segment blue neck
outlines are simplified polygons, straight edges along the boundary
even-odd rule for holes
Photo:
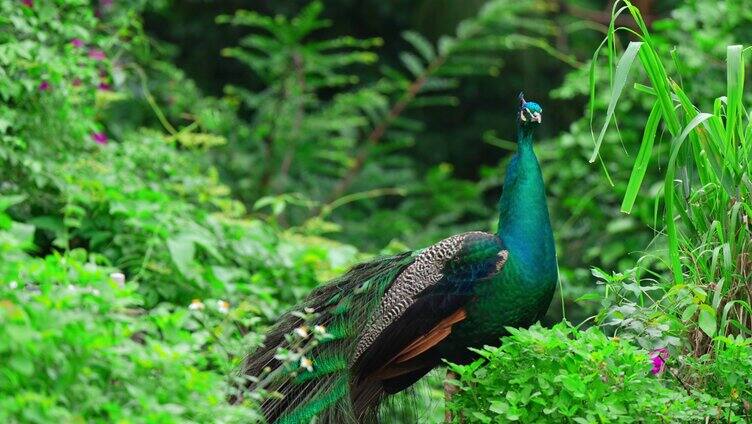
[[[499,227],[498,234],[513,256],[518,257],[524,263],[532,266],[544,273],[556,273],[556,261],[553,235],[546,201],[545,188],[539,164],[533,149],[532,129],[518,128],[518,150],[508,165],[502,194],[499,205]]]

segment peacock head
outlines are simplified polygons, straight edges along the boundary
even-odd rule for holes
[[[524,99],[523,93],[520,93],[519,98],[521,103],[520,110],[518,117],[518,122],[521,127],[529,130],[535,127],[541,123],[542,114],[543,110],[539,104],[534,102],[529,102]]]

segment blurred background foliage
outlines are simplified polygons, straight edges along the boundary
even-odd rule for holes
[[[546,180],[563,287],[543,324],[567,318],[575,324],[625,305],[610,301],[603,284],[670,276],[659,203],[670,151],[669,136],[656,140],[639,200],[629,215],[620,210],[653,101],[629,85],[615,106],[617,121],[606,130],[598,162],[590,163],[594,132],[605,122],[615,59],[592,60],[611,23],[611,3],[596,1],[493,0],[279,1],[9,0],[0,3],[0,251],[0,418],[4,422],[88,421],[159,422],[251,420],[253,407],[231,407],[222,402],[232,382],[226,379],[242,354],[262,341],[263,328],[316,285],[370,256],[424,246],[462,230],[493,230],[504,167],[514,148],[514,117],[519,91],[544,105],[544,120],[536,146]],[[713,110],[714,99],[726,93],[726,46],[752,39],[752,7],[742,0],[649,1],[636,1],[668,68],[700,110]],[[688,327],[656,321],[647,309],[634,308],[625,318],[644,323],[650,340],[634,338],[644,350],[663,344],[681,347]],[[748,391],[717,394],[741,406]],[[614,51],[622,52],[629,37],[615,37]],[[622,15],[614,22],[637,30],[635,22]],[[632,79],[646,81],[643,69],[633,69]],[[397,422],[410,411],[397,411],[390,417]],[[717,393],[738,386],[724,381]],[[125,285],[109,274],[123,272]],[[158,394],[150,386],[174,388]],[[429,389],[421,399],[438,396]]]

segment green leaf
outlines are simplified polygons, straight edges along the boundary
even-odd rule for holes
[[[738,134],[736,126],[743,111],[742,98],[743,100],[744,68],[742,64],[742,45],[733,45],[727,47],[727,107],[726,146],[730,146],[734,144],[734,140]]]
[[[416,77],[420,75],[424,72],[424,67],[419,58],[411,53],[407,52],[402,52],[400,55],[400,59],[407,69]]]
[[[591,293],[587,293],[579,297],[574,302],[579,303],[589,301],[595,301],[599,300],[602,296],[598,293],[592,292]]]
[[[506,402],[495,400],[497,401],[492,401],[489,407],[489,410],[497,414],[504,414],[509,410],[509,406]]]
[[[11,206],[15,205],[24,201],[28,197],[24,194],[20,194],[16,195],[12,195],[0,196],[0,211],[4,211]]]
[[[630,177],[620,210],[625,213],[631,213],[635,201],[645,175],[652,153],[656,132],[662,116],[662,109],[657,101],[653,106],[644,129],[643,136],[639,151],[634,163]]]
[[[697,304],[691,304],[683,312],[681,317],[682,321],[689,321],[694,315],[697,312],[698,306]]]
[[[420,54],[426,61],[430,62],[434,60],[436,56],[435,50],[429,41],[425,37],[418,33],[413,31],[404,31],[402,34],[403,38],[411,44]]]
[[[596,140],[594,150],[589,160],[590,163],[593,163],[597,157],[604,137],[609,124],[614,114],[616,105],[626,83],[627,79],[628,73],[643,43],[641,42],[630,42],[625,52],[622,56],[617,65],[611,92],[609,104],[607,110],[606,119]]]
[[[187,237],[178,236],[178,237],[167,239],[167,245],[172,261],[183,275],[190,278],[194,276],[194,273],[192,269],[193,261],[195,254],[195,248],[194,241]]]
[[[704,305],[700,305],[700,310],[698,320],[698,324],[701,330],[711,338],[715,335],[717,327],[716,316],[716,311],[706,304],[702,304]]]
[[[683,283],[684,277],[682,273],[681,264],[679,256],[679,241],[674,214],[675,199],[674,198],[674,177],[676,169],[676,163],[681,147],[691,131],[714,115],[706,113],[698,113],[690,122],[679,135],[671,142],[671,152],[664,182],[664,195],[666,223],[667,232],[669,243],[669,251],[674,277],[677,283]]]
[[[489,423],[491,422],[491,418],[486,415],[481,413],[481,412],[476,411],[472,411],[472,416],[478,420],[483,423]]]
[[[448,36],[440,36],[438,43],[439,53],[443,56],[450,54],[452,50],[455,46],[457,44],[457,40],[455,38]]]

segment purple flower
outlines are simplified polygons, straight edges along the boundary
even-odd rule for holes
[[[106,145],[108,142],[108,138],[106,134],[102,132],[96,132],[91,134],[91,139],[96,143],[102,145]]]
[[[83,40],[82,40],[78,38],[73,38],[75,39],[71,40],[71,43],[74,47],[79,48],[83,47],[84,43]]]
[[[108,91],[112,88],[111,87],[108,83],[104,82],[100,82],[97,87],[99,91]]]
[[[33,0],[22,0],[22,4],[27,7],[32,8],[33,6]]]
[[[663,372],[666,366],[666,361],[669,356],[669,351],[665,348],[661,348],[654,350],[650,353],[651,361],[653,365],[651,372],[652,374],[657,375]]]
[[[106,55],[105,54],[102,50],[96,49],[90,49],[88,54],[89,58],[96,60],[102,60],[106,59]]]
[[[39,85],[38,87],[39,91],[46,91],[50,89],[51,87],[51,86],[48,81],[42,81]]]

